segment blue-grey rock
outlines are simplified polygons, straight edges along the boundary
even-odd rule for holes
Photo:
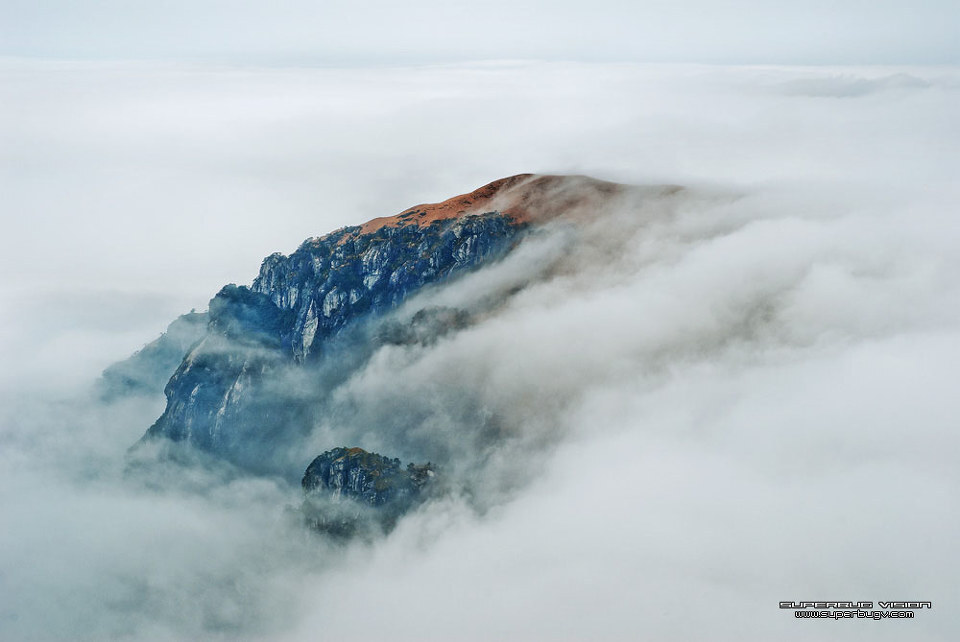
[[[401,516],[424,501],[434,484],[435,470],[430,463],[422,465],[408,464],[404,467],[398,458],[392,459],[357,448],[340,447],[328,451],[315,458],[305,471],[301,483],[305,499],[300,510],[307,525],[320,532],[341,536],[352,536],[373,530],[389,531]]]
[[[620,186],[582,177],[520,175],[500,180],[445,202],[415,207],[398,214],[308,240],[289,256],[277,253],[266,258],[251,286],[226,285],[211,301],[204,334],[187,353],[165,387],[166,409],[140,441],[163,439],[188,445],[252,472],[292,476],[302,465],[303,441],[317,421],[328,395],[384,344],[426,344],[471,322],[467,312],[445,308],[424,309],[405,322],[391,318],[391,311],[426,287],[446,283],[503,257],[520,243],[527,229],[554,220],[572,222],[592,220],[600,206],[620,194]]]
[[[358,228],[346,228],[322,238],[309,240],[290,256],[275,254],[265,260],[251,288],[227,285],[211,300],[207,333],[186,356],[166,386],[167,408],[145,437],[183,441],[257,472],[277,472],[293,464],[289,447],[310,428],[315,408],[326,388],[349,374],[379,341],[389,342],[388,332],[366,336],[363,332],[412,294],[427,285],[446,281],[506,254],[525,228],[497,211],[486,214],[436,221],[426,226],[383,227],[369,234],[357,234]],[[464,323],[464,315],[426,312],[414,319],[405,341],[423,339]]]
[[[97,382],[97,392],[103,400],[109,401],[133,395],[158,395],[162,393],[165,385],[193,346],[201,340],[206,333],[208,317],[206,313],[190,312],[179,317],[170,324],[164,333],[159,337],[128,358],[112,365],[105,370]]]

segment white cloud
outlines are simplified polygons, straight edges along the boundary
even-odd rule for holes
[[[5,190],[3,255],[3,408],[0,493],[6,524],[0,544],[0,637],[280,638],[517,639],[903,639],[946,639],[955,628],[957,511],[954,418],[960,292],[957,285],[957,72],[945,68],[904,70],[920,82],[888,82],[891,70],[600,66],[573,64],[501,64],[381,69],[256,69],[5,63],[0,155]],[[284,529],[281,508],[297,496],[273,481],[233,481],[218,490],[147,492],[121,479],[123,451],[157,415],[157,400],[115,411],[87,407],[48,390],[51,378],[71,389],[150,338],[177,312],[202,305],[225,281],[249,282],[261,257],[333,228],[443,198],[518,171],[583,173],[634,183],[689,184],[691,192],[641,211],[627,208],[574,244],[551,237],[495,270],[470,277],[435,300],[453,304],[560,260],[558,267],[474,327],[425,349],[387,348],[335,395],[340,408],[363,402],[333,437],[360,436],[361,423],[394,413],[426,417],[404,447],[430,441],[470,447],[470,418],[494,415],[512,447],[490,454],[480,514],[455,497],[415,515],[384,542],[331,553],[316,542],[301,542]],[[908,622],[800,622],[776,606],[791,599],[930,599],[935,608]]]

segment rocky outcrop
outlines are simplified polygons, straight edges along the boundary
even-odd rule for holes
[[[461,329],[468,327],[472,319],[471,314],[464,310],[443,306],[431,306],[419,310],[412,316],[408,323],[389,321],[382,324],[374,340],[377,343],[397,345],[429,345],[434,343],[443,336]]]
[[[391,319],[389,313],[425,287],[445,282],[503,257],[519,243],[528,228],[555,219],[577,221],[594,216],[599,206],[621,193],[621,186],[582,177],[520,175],[496,181],[467,194],[439,203],[415,206],[398,214],[308,240],[289,256],[277,253],[267,257],[251,287],[229,285],[211,300],[205,332],[187,353],[165,387],[167,408],[143,438],[182,441],[250,471],[289,475],[299,460],[299,443],[312,426],[327,393],[352,374],[382,344],[428,343],[471,322],[463,311],[437,308],[425,310],[406,320]]]
[[[309,240],[290,256],[275,254],[265,260],[251,290],[267,297],[279,310],[292,312],[289,339],[290,354],[298,363],[320,354],[327,339],[358,319],[390,309],[422,287],[478,266],[505,253],[522,227],[497,211],[485,214],[436,221],[427,226],[413,224],[381,227],[369,233],[358,233],[361,227],[345,228],[325,237]]]
[[[326,389],[348,376],[374,348],[379,334],[362,334],[383,319],[383,315],[423,287],[453,278],[507,253],[524,228],[503,215],[495,212],[436,221],[428,226],[406,225],[380,228],[368,234],[356,234],[358,228],[345,228],[322,238],[309,240],[290,256],[275,254],[266,259],[252,287],[226,286],[211,300],[207,333],[186,356],[166,386],[167,408],[144,438],[164,438],[186,442],[256,472],[281,472],[292,464],[287,448],[311,426],[311,418]],[[427,331],[422,316],[417,318],[414,334]]]
[[[105,370],[97,383],[97,392],[102,399],[108,401],[132,395],[157,395],[162,393],[165,385],[181,363],[190,349],[201,340],[206,333],[208,317],[205,313],[192,312],[181,316],[172,322],[161,336],[128,358],[112,365]]]
[[[357,448],[339,447],[321,454],[307,467],[301,483],[305,495],[301,511],[307,524],[315,530],[333,535],[352,536],[363,530],[377,529],[390,530],[399,517],[426,499],[436,473],[431,464],[402,466],[399,459],[392,459]]]
[[[419,498],[424,487],[435,474],[431,464],[417,465],[411,463],[403,468],[399,459],[391,459],[357,448],[340,447],[326,452],[315,458],[305,471],[301,484],[304,492],[308,498],[326,495],[335,500],[350,500],[373,506],[398,505],[409,505]]]

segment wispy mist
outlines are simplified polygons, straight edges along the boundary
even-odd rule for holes
[[[884,639],[947,640],[956,630],[958,509],[956,365],[960,360],[959,226],[955,219],[960,76],[953,69],[810,69],[508,64],[387,69],[261,69],[7,63],[0,68],[3,207],[0,468],[0,637],[14,639],[418,639]],[[383,540],[343,547],[304,534],[284,511],[300,494],[280,479],[243,477],[219,468],[161,471],[147,482],[124,475],[126,451],[163,410],[159,394],[104,406],[87,394],[100,370],[154,338],[175,316],[206,304],[225,282],[249,283],[264,255],[294,249],[304,238],[459,193],[520,171],[586,174],[627,183],[685,187],[616,203],[583,228],[547,229],[497,264],[412,299],[397,318],[437,304],[470,311],[470,326],[428,342],[384,345],[336,388],[302,448],[304,465],[328,447],[353,444],[413,461],[439,460],[455,483],[443,500],[426,504]],[[796,599],[927,599],[935,608],[908,622],[798,621],[776,603]]]

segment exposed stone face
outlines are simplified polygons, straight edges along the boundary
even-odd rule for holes
[[[403,468],[399,459],[391,459],[357,448],[340,447],[326,452],[315,458],[305,471],[301,484],[306,497],[326,496],[336,500],[353,500],[372,506],[383,506],[389,504],[409,504],[419,497],[425,485],[435,474],[430,464],[422,465],[409,464]]]
[[[230,285],[223,288],[211,302],[206,335],[187,355],[166,386],[167,407],[160,418],[147,432],[147,437],[164,437],[177,441],[186,441],[199,448],[235,460],[230,455],[235,449],[260,446],[270,432],[262,429],[263,423],[292,421],[298,417],[298,409],[278,404],[270,393],[270,388],[263,385],[265,373],[275,371],[285,360],[289,338],[290,314],[278,308],[264,295],[243,287]],[[241,457],[236,463],[247,463]]]
[[[432,306],[420,310],[414,314],[409,323],[403,324],[395,322],[382,324],[375,340],[385,344],[404,345],[416,344],[425,345],[433,344],[441,337],[449,333],[467,327],[471,321],[470,313],[459,309],[441,306]]]
[[[162,335],[125,360],[112,365],[105,370],[97,384],[98,393],[106,400],[132,395],[157,395],[163,392],[164,386],[192,347],[203,338],[206,333],[208,318],[206,313],[192,312],[179,317],[171,323]]]
[[[399,459],[392,459],[357,448],[339,447],[321,454],[307,467],[301,483],[305,497],[300,510],[306,525],[323,534],[345,537],[391,530],[401,516],[425,500],[433,486],[435,472],[431,464],[402,466]]]
[[[284,475],[289,478],[302,464],[298,448],[326,401],[326,395],[358,369],[382,344],[425,344],[470,322],[469,315],[457,310],[427,309],[408,322],[394,320],[387,314],[425,286],[446,281],[498,259],[518,244],[526,228],[552,222],[575,224],[594,220],[599,209],[624,195],[623,186],[583,177],[518,175],[499,180],[444,202],[414,206],[395,216],[381,218],[308,240],[289,256],[277,253],[267,257],[251,287],[229,285],[211,300],[207,329],[185,356],[166,386],[167,408],[143,438],[180,440],[250,471]]]
[[[273,454],[308,429],[319,392],[311,379],[343,331],[373,322],[426,285],[443,281],[504,255],[516,243],[524,226],[497,212],[434,221],[428,225],[384,226],[364,235],[359,227],[345,228],[322,238],[308,240],[290,256],[275,254],[267,257],[251,287],[225,286],[211,302],[207,332],[184,359],[165,388],[168,404],[162,416],[147,432],[146,438],[163,437],[188,443],[256,472],[277,472]],[[463,316],[435,313],[420,315],[399,342],[423,341],[464,324]]]
[[[301,362],[320,350],[324,340],[360,317],[390,309],[422,286],[474,267],[505,252],[521,227],[496,211],[487,214],[437,221],[428,226],[407,225],[381,228],[366,234],[358,234],[359,227],[345,228],[322,238],[309,240],[289,257],[275,253],[265,260],[251,290],[267,296],[280,310],[291,311],[294,316],[291,339],[292,357]]]

